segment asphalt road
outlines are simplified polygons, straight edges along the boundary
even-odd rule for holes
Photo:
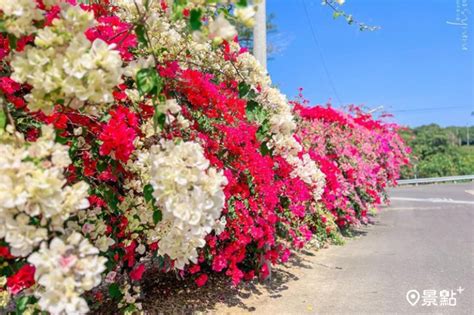
[[[375,218],[376,224],[362,229],[360,236],[348,241],[344,246],[334,246],[305,257],[299,266],[294,266],[282,271],[294,279],[269,294],[260,294],[244,302],[247,306],[246,312],[235,308],[220,310],[230,314],[247,313],[250,309],[256,314],[453,314],[474,314],[474,184],[444,184],[413,187],[402,187],[391,190],[392,205],[385,209]],[[454,291],[454,299],[448,300],[453,306],[441,306],[440,290]],[[424,290],[436,290],[436,305],[423,305],[429,298],[423,298]],[[413,306],[407,301],[406,295],[409,290],[417,290],[421,296],[417,303]],[[416,292],[412,301],[417,301]]]
[[[402,187],[391,190],[392,205],[384,209],[376,219],[377,224],[366,229],[368,233],[342,247],[329,249],[321,258],[321,262],[341,267],[342,269],[319,270],[318,281],[333,283],[315,292],[314,299],[317,303],[315,308],[319,314],[414,314],[418,313],[443,314],[474,314],[474,193],[474,184],[445,184],[413,187]],[[423,297],[413,306],[406,300],[406,295],[409,290],[416,290],[423,296],[423,290],[436,290],[438,306],[423,306]],[[439,290],[455,290],[456,306],[440,306]],[[461,294],[456,290],[460,288],[464,289]]]

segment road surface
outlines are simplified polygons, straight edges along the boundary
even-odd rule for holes
[[[251,312],[257,314],[459,314],[474,314],[474,184],[444,184],[413,187],[402,187],[391,190],[392,204],[376,217],[376,224],[362,229],[361,235],[349,241],[343,246],[335,246],[321,250],[314,255],[302,255],[302,260],[297,265],[281,269],[280,274],[287,278],[283,283],[277,283],[271,291],[261,290],[242,301],[241,305],[232,307],[226,306],[216,308],[216,313],[239,314]],[[452,306],[442,306],[440,295],[441,290],[448,290],[451,299],[446,302]],[[422,305],[430,302],[429,291],[423,296],[424,290],[436,290],[435,300],[438,305]],[[419,300],[415,291],[411,296],[411,302],[417,302],[413,307],[407,300],[406,295],[409,290],[417,290],[421,296]]]

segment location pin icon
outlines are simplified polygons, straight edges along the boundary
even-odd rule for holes
[[[407,292],[406,297],[407,301],[413,306],[415,306],[418,302],[420,299],[420,293],[416,290],[411,290]]]

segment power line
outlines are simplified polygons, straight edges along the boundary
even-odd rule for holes
[[[323,67],[327,77],[329,83],[340,105],[342,105],[342,103],[341,99],[338,94],[333,81],[330,74],[327,66],[325,60],[323,53],[316,35],[316,32],[312,24],[306,4],[305,0],[302,0],[306,18],[309,25],[312,36],[313,42],[315,45],[318,51]]]
[[[407,109],[395,110],[391,110],[389,111],[393,113],[396,112],[407,112],[426,111],[431,111],[453,109],[461,109],[468,110],[468,108],[461,106],[452,106],[450,107],[439,107],[421,108]]]

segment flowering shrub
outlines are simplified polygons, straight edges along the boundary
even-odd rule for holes
[[[249,53],[239,46],[233,23],[250,24],[255,10],[244,1],[213,1],[206,5],[201,1],[175,1],[171,7],[167,1],[117,1],[78,5],[74,1],[0,1],[0,57],[1,61],[0,94],[0,263],[0,306],[23,312],[44,311],[54,314],[85,313],[105,298],[114,300],[121,312],[140,312],[140,281],[147,268],[192,277],[199,287],[205,284],[210,272],[224,272],[235,283],[269,275],[268,263],[286,262],[292,249],[299,249],[316,235],[337,233],[335,222],[341,227],[366,221],[367,210],[380,202],[387,184],[395,183],[400,165],[406,162],[403,143],[393,135],[397,127],[374,120],[357,110],[352,115],[321,107],[307,108],[289,102],[272,84],[266,73]]]
[[[359,107],[352,106],[349,114],[333,108],[329,105],[325,107],[321,106],[307,107],[304,103],[294,102],[294,111],[299,115],[298,135],[310,155],[318,164],[326,177],[326,186],[321,200],[326,208],[331,212],[340,228],[344,228],[361,222],[366,223],[368,219],[367,214],[386,199],[386,188],[390,185],[396,185],[396,180],[399,176],[401,166],[409,163],[408,156],[409,150],[404,144],[398,133],[398,126],[373,119],[370,114],[364,114]]]

